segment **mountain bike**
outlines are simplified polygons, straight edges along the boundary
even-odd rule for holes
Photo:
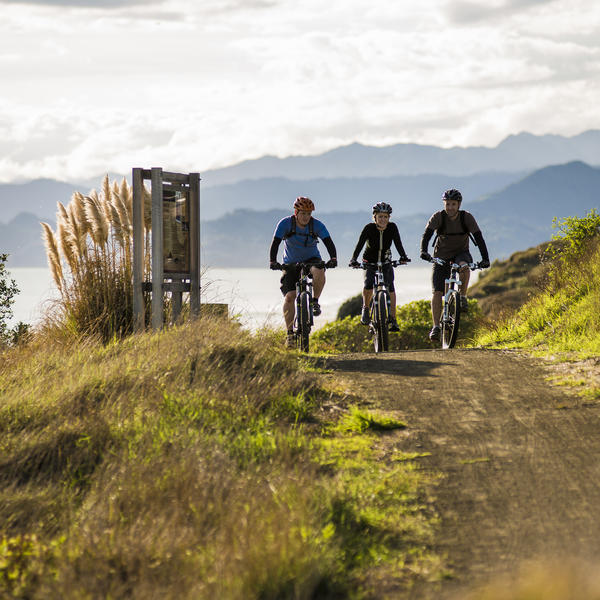
[[[282,270],[287,270],[293,268],[300,268],[300,276],[296,286],[295,313],[293,328],[293,333],[296,341],[296,345],[302,352],[309,352],[309,337],[311,329],[314,324],[313,309],[312,301],[313,297],[313,284],[312,280],[311,267],[316,267],[322,269],[327,269],[327,264],[323,261],[319,262],[301,263],[293,263],[281,265]]]
[[[369,332],[373,336],[374,348],[376,353],[384,352],[389,350],[389,330],[390,308],[391,300],[389,291],[385,282],[383,270],[385,266],[391,265],[393,268],[408,263],[410,259],[406,261],[393,261],[387,260],[382,262],[372,263],[364,262],[352,268],[368,269],[369,268],[375,269],[375,278],[374,291],[369,310],[370,321],[369,326]]]
[[[450,262],[451,269],[449,278],[445,280],[446,290],[443,300],[443,305],[441,319],[441,344],[443,349],[449,349],[454,347],[457,339],[459,327],[461,310],[460,305],[460,295],[459,291],[461,286],[460,269],[466,266],[473,271],[481,268],[478,263],[467,263],[462,266],[454,262]],[[450,261],[439,258],[432,258],[431,262],[441,265],[447,265]]]

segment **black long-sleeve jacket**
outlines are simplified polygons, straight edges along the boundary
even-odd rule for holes
[[[390,222],[384,230],[378,230],[376,223],[370,223],[365,226],[361,233],[357,244],[352,255],[352,260],[357,260],[359,253],[366,242],[366,247],[363,255],[363,259],[368,262],[378,262],[391,257],[391,246],[393,242],[401,258],[405,258],[406,254],[401,241],[399,231],[395,223]]]

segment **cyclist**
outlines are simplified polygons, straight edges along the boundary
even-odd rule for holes
[[[393,208],[385,202],[379,202],[372,207],[373,217],[373,222],[366,225],[363,229],[353,253],[349,266],[354,267],[359,265],[357,258],[362,248],[366,242],[366,247],[362,257],[364,262],[375,263],[391,259],[391,246],[393,241],[402,261],[408,260],[400,238],[399,232],[396,224],[390,221],[390,216]],[[373,294],[375,275],[375,269],[367,268],[364,275],[363,300],[361,319],[361,324],[369,325],[369,308]],[[392,265],[387,264],[383,269],[385,282],[390,294],[390,331],[398,331],[399,329],[396,319],[396,297],[394,285],[394,271]]]
[[[433,256],[449,261],[444,265],[434,264],[432,275],[432,296],[431,305],[433,325],[429,335],[430,340],[439,340],[441,335],[440,322],[442,307],[442,299],[445,292],[445,281],[450,275],[450,261],[464,266],[461,270],[460,307],[465,313],[468,309],[467,293],[469,282],[470,271],[467,264],[473,262],[469,249],[470,238],[478,248],[482,259],[479,264],[483,269],[490,266],[488,251],[480,229],[474,217],[468,212],[460,209],[463,195],[456,189],[449,189],[444,192],[442,198],[444,209],[433,214],[427,224],[421,240],[421,258],[430,262],[432,258],[428,251],[428,245],[433,233],[438,232],[434,243]]]
[[[336,249],[328,230],[322,222],[312,217],[312,213],[315,209],[314,203],[310,198],[301,196],[296,199],[293,206],[294,214],[283,219],[277,224],[270,249],[270,268],[274,270],[281,269],[281,265],[277,260],[277,255],[282,239],[284,243],[283,258],[284,265],[302,262],[309,263],[320,263],[322,259],[317,247],[318,239],[322,240],[331,258],[326,264],[326,268],[334,268],[337,264]],[[284,318],[287,329],[287,345],[294,346],[293,327],[295,312],[296,285],[300,276],[300,269],[296,267],[285,270],[281,280],[281,290],[284,296],[283,309]],[[321,315],[321,309],[318,301],[325,283],[325,272],[323,268],[311,267],[311,273],[313,281],[313,298],[312,302],[313,316]]]

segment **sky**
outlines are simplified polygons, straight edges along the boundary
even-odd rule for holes
[[[200,172],[263,156],[312,155],[355,142],[378,146],[407,142],[443,146],[495,146],[509,135],[520,133],[573,135],[600,127],[600,3],[595,0],[488,0],[476,2],[449,0],[173,0],[0,0],[0,182],[21,181],[43,177],[72,181],[107,173],[130,173],[132,167],[162,167],[169,171]]]

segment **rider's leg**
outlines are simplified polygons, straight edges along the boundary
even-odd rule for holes
[[[435,327],[439,327],[440,323],[442,308],[442,304],[443,292],[439,291],[434,291],[432,296],[431,305],[433,324]]]
[[[390,292],[390,315],[393,320],[397,319],[396,318],[396,293],[394,292]]]
[[[288,332],[293,329],[293,325],[295,314],[295,305],[296,291],[291,291],[286,293],[284,297],[283,308],[283,314],[286,326]]]
[[[373,288],[369,289],[363,288],[362,294],[363,302],[363,307],[369,307],[373,296]]]
[[[461,283],[459,291],[461,296],[467,296],[467,292],[469,284],[470,276],[470,270],[466,262],[462,262],[458,263],[461,265],[460,273]]]
[[[311,267],[311,271],[313,280],[313,297],[316,301],[319,299],[322,291],[325,284],[325,270],[314,267]]]

